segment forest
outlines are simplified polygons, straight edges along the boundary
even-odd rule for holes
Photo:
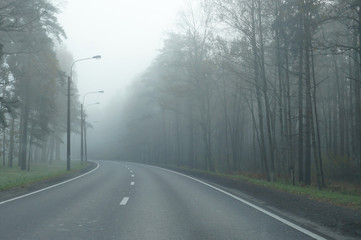
[[[126,100],[122,105],[119,123],[120,146],[117,155],[129,161],[229,173],[253,173],[271,182],[281,178],[294,183],[307,185],[314,184],[321,189],[331,181],[345,181],[361,184],[361,86],[360,82],[361,58],[361,2],[356,0],[205,0],[195,4],[189,4],[188,8],[180,14],[177,30],[169,32],[157,57],[145,72],[135,80],[129,88]]]
[[[66,132],[66,118],[67,88],[66,82],[72,60],[71,54],[64,49],[59,47],[60,42],[66,38],[66,34],[58,22],[56,17],[59,10],[53,3],[46,0],[1,0],[0,5],[0,89],[1,155],[2,167],[13,167],[18,166],[23,170],[30,170],[32,161],[43,162],[47,163],[61,159],[60,147],[63,143],[63,139]],[[71,93],[72,97],[71,112],[72,122],[76,121],[79,117],[76,86],[72,85]],[[79,126],[74,124],[72,130],[77,133]]]
[[[295,184],[316,185],[321,189],[332,181],[344,181],[361,184],[361,2],[357,0],[201,0],[189,1],[186,9],[179,14],[177,28],[167,33],[162,46],[152,64],[129,85],[116,117],[109,117],[114,126],[112,132],[118,137],[105,143],[114,148],[108,152],[98,153],[104,157],[137,162],[204,170],[215,172],[253,174],[269,181],[284,179]],[[46,0],[3,0],[0,4],[0,156],[2,166],[12,167],[16,165],[25,170],[29,170],[32,161],[51,162],[62,158],[61,148],[66,131],[67,76],[73,59],[66,49],[58,46],[67,36],[57,20],[58,7]],[[72,102],[71,109],[72,133],[79,133],[79,96],[74,82],[71,89]]]

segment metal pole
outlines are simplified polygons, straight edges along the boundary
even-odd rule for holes
[[[68,80],[68,90],[67,107],[67,170],[70,170],[70,127],[71,129],[70,122],[70,94],[71,78],[69,75]]]
[[[84,127],[84,116],[83,109],[83,105],[81,102],[81,126],[80,124],[81,130],[81,164],[83,164],[84,154],[83,144],[84,132],[83,133]]]
[[[87,154],[86,135],[86,124],[85,117],[86,119],[85,113],[84,113],[87,106],[89,106],[90,105],[84,106],[85,98],[85,97],[90,94],[100,93],[104,93],[103,89],[102,91],[88,92],[84,94],[82,103],[81,104],[81,160],[82,164],[83,162],[84,157],[86,162],[87,162]],[[86,149],[83,149],[83,145],[84,147]],[[94,104],[98,104],[100,103],[96,103]],[[93,105],[92,103],[91,105]],[[84,145],[83,143],[84,141]]]
[[[68,95],[67,114],[67,170],[70,170],[70,135],[71,131],[70,122],[70,88],[72,77],[72,71],[74,64],[80,61],[88,60],[93,59],[99,59],[102,57],[99,55],[97,55],[90,58],[87,58],[79,59],[73,62],[70,69],[70,76],[68,76]]]
[[[85,152],[85,162],[87,162],[87,138],[86,135],[87,137],[86,132],[86,128],[85,115],[84,118],[84,138]]]

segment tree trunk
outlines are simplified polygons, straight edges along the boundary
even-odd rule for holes
[[[21,165],[21,170],[26,170],[27,168],[27,155],[28,135],[28,126],[29,110],[29,106],[28,101],[25,101],[22,113],[22,120],[23,118],[22,125],[22,130],[20,142],[21,146],[21,151],[19,157]],[[30,80],[25,80],[28,81]]]
[[[299,69],[298,90],[298,122],[299,120],[298,129],[298,181],[303,183],[304,179],[304,175],[303,154],[304,150],[303,145],[303,97],[303,43],[301,40],[299,51]]]
[[[262,83],[262,87],[264,98],[266,114],[267,135],[268,137],[270,157],[270,175],[271,181],[275,181],[275,162],[274,158],[275,152],[275,147],[273,139],[273,135],[271,123],[271,112],[268,93],[268,86],[267,82],[265,66],[264,47],[262,19],[261,6],[261,0],[258,0],[258,6],[257,10],[258,14],[259,39],[260,51],[260,67]]]
[[[2,151],[3,165],[5,168],[6,164],[6,129],[7,128],[3,127],[3,145],[2,143],[3,147]]]
[[[262,170],[263,174],[265,174],[267,178],[267,180],[270,180],[270,176],[269,171],[266,151],[265,140],[264,130],[263,115],[263,105],[261,100],[260,79],[260,75],[261,77],[258,61],[256,37],[256,28],[255,23],[256,25],[255,16],[255,5],[254,0],[252,0],[251,14],[252,22],[252,32],[251,41],[253,56],[254,71],[255,77],[254,75],[256,90],[256,96],[258,108],[259,131],[260,135],[260,154],[262,166]]]
[[[15,124],[15,118],[13,115],[12,118],[10,131],[10,135],[9,152],[9,167],[12,168],[13,166],[13,160],[14,146]]]
[[[354,59],[358,61],[357,73],[356,84],[355,95],[356,109],[356,113],[357,119],[356,124],[358,127],[357,131],[358,145],[358,157],[357,157],[360,170],[361,170],[361,125],[360,127],[361,119],[361,94],[360,96],[361,91],[360,89],[361,85],[360,81],[361,63],[361,2],[359,1],[355,1],[355,4],[357,4],[358,10],[358,27],[357,31],[358,41],[357,49],[358,55],[358,59]]]
[[[316,143],[314,143],[314,147],[318,154],[317,154],[315,159],[316,163],[317,179],[319,185],[319,189],[325,187],[324,173],[323,170],[323,163],[321,153],[321,139],[319,126],[318,115],[316,98],[317,96],[316,90],[317,90],[316,80],[315,73],[315,66],[313,48],[312,43],[311,45],[311,57],[312,69],[313,89],[313,100],[314,106],[313,104],[314,110],[314,117],[316,126],[317,142],[317,149],[316,148]]]
[[[305,120],[306,118],[305,127],[306,127],[305,132],[305,184],[310,186],[311,182],[311,140],[312,108],[311,85],[311,78],[310,67],[311,63],[310,54],[310,41],[308,19],[306,15],[304,27],[305,25],[305,80],[306,86],[305,84],[306,98],[306,113]]]

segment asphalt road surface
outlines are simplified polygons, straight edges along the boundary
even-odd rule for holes
[[[124,162],[99,161],[99,167],[91,173],[68,182],[31,195],[6,202],[0,202],[0,239],[29,239],[33,240],[80,239],[135,239],[159,240],[182,239],[270,239],[323,239],[322,237],[255,206],[248,202],[244,203],[242,199],[186,176],[163,169],[150,166]]]

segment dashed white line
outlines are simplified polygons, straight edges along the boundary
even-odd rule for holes
[[[120,205],[126,205],[129,199],[129,197],[124,197],[120,203]]]
[[[131,175],[131,177],[135,177],[135,175]]]
[[[130,185],[135,185],[135,182],[131,182]]]
[[[130,170],[131,173],[134,173],[132,172],[134,171]]]

